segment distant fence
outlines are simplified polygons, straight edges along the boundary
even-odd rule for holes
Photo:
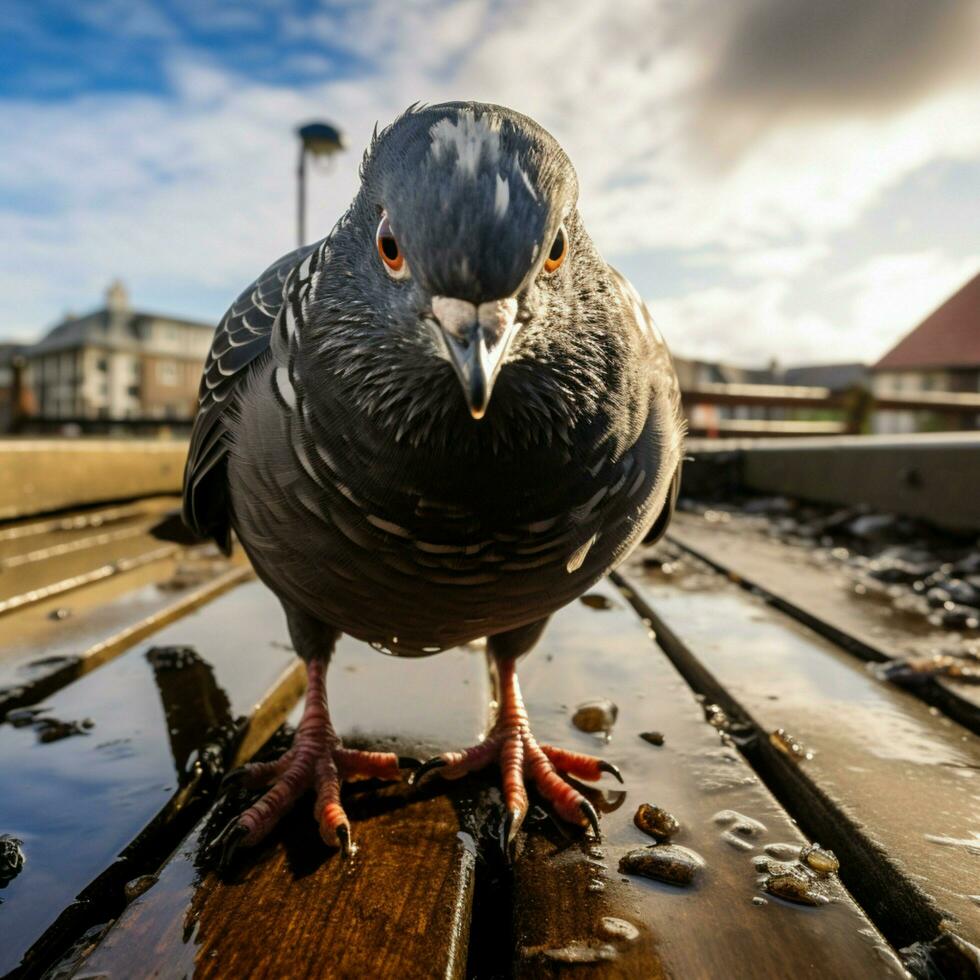
[[[706,437],[815,436],[858,434],[868,431],[870,418],[875,411],[906,411],[930,413],[933,423],[928,427],[935,431],[954,431],[976,429],[980,420],[980,392],[929,392],[873,394],[861,386],[837,393],[826,387],[761,384],[706,383],[682,390],[682,400],[688,417],[690,435]],[[22,435],[189,436],[192,419],[46,417],[22,414],[11,424],[11,434]],[[724,417],[711,408],[747,408],[761,410],[765,417]]]
[[[935,423],[932,427],[938,431],[953,431],[976,428],[980,412],[980,393],[929,392],[873,394],[860,386],[837,393],[826,387],[758,384],[735,384],[710,383],[684,389],[682,397],[692,435],[712,437],[755,436],[817,436],[857,434],[867,431],[872,414],[876,411],[909,411],[930,413]],[[766,418],[724,417],[702,409],[718,407],[762,409]],[[798,415],[833,415],[833,418],[799,418]]]
[[[121,437],[136,436],[143,437],[187,437],[190,433],[193,420],[189,418],[183,419],[173,419],[154,417],[129,417],[120,419],[83,417],[47,417],[21,414],[10,426],[10,434],[18,435],[70,437],[76,435]]]

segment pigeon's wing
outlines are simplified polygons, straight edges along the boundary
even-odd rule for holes
[[[643,538],[643,543],[652,544],[662,537],[673,515],[680,490],[682,462],[680,447],[686,427],[681,411],[680,390],[670,353],[658,329],[648,308],[628,279],[610,266],[610,271],[621,292],[625,306],[630,311],[638,332],[648,338],[651,363],[651,372],[659,389],[656,393],[662,411],[667,417],[668,436],[676,437],[676,462],[664,504]]]
[[[230,550],[230,525],[226,481],[226,459],[229,447],[228,426],[234,415],[236,397],[257,361],[270,349],[274,324],[284,303],[284,287],[291,272],[320,246],[322,242],[295,250],[274,263],[237,298],[218,325],[205,364],[199,392],[199,405],[192,432],[184,476],[182,514],[185,523],[201,537],[213,536],[225,552]]]
[[[658,541],[666,531],[675,510],[681,483],[682,462],[679,462],[673,476],[664,506],[643,539],[643,544],[652,544]]]

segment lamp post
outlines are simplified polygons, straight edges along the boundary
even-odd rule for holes
[[[344,135],[333,125],[323,122],[314,122],[299,127],[296,132],[300,139],[300,146],[298,166],[298,189],[297,212],[298,244],[301,248],[305,241],[306,158],[308,154],[326,159],[345,148]]]

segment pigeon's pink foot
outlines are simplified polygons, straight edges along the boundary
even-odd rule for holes
[[[462,751],[444,753],[429,760],[413,774],[412,781],[417,783],[430,771],[437,770],[443,778],[456,779],[496,761],[501,769],[506,814],[502,831],[502,845],[507,853],[527,813],[528,803],[525,780],[530,780],[560,818],[569,823],[592,828],[595,836],[599,836],[598,817],[591,803],[560,775],[564,774],[592,781],[598,780],[607,771],[623,782],[618,769],[610,763],[590,756],[538,743],[531,731],[512,658],[500,658],[498,662],[501,690],[500,710],[492,729],[481,742]]]
[[[265,838],[305,791],[312,787],[316,792],[315,813],[321,837],[329,846],[339,847],[345,857],[354,852],[349,821],[340,803],[340,790],[343,782],[364,779],[399,780],[402,767],[417,767],[419,762],[389,753],[354,750],[343,746],[330,721],[325,694],[325,664],[319,660],[311,660],[308,666],[308,685],[304,712],[290,749],[276,761],[249,764],[229,774],[225,782],[251,789],[271,786],[261,798],[227,825],[212,845],[219,853],[219,864],[227,866],[239,846],[253,846]]]

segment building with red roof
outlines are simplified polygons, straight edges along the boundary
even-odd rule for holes
[[[878,395],[927,391],[980,392],[980,273],[978,273],[887,352],[872,368],[872,391]],[[910,432],[949,427],[947,419],[940,421],[927,412],[897,411],[881,411],[876,414],[874,430],[883,433]],[[976,420],[964,415],[959,424],[974,429]]]

